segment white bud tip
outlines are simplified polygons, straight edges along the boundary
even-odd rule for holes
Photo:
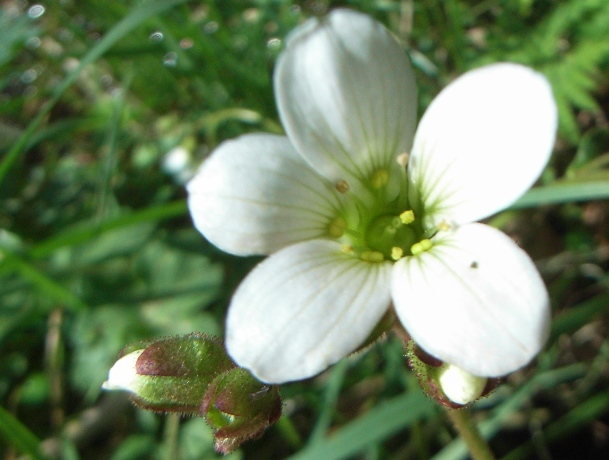
[[[475,401],[482,395],[488,378],[475,376],[456,366],[445,363],[440,369],[438,375],[438,380],[444,393],[448,399],[458,404],[465,405]]]
[[[135,381],[137,378],[135,367],[137,359],[143,353],[144,349],[137,350],[120,358],[109,371],[108,380],[102,384],[102,388],[108,390],[125,390],[133,392],[136,392],[136,388]]]

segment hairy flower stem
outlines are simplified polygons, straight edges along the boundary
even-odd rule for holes
[[[446,408],[447,415],[452,422],[459,435],[466,445],[470,453],[473,460],[492,460],[495,458],[491,450],[472,419],[469,410],[465,408],[455,409]]]
[[[473,421],[467,408],[454,409],[444,405],[448,416],[470,453],[473,460],[493,460],[495,457]],[[397,337],[403,342],[405,349],[409,349],[410,336],[401,324],[396,321],[393,326],[393,330]],[[430,387],[424,387],[425,391],[429,391]]]

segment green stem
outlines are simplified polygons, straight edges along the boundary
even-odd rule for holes
[[[165,422],[164,441],[165,452],[163,458],[167,460],[178,458],[178,443],[180,420],[180,415],[175,413],[167,415]]]
[[[446,408],[447,414],[470,453],[473,460],[494,460],[494,456],[488,445],[470,416],[469,410],[465,408],[457,409]],[[398,320],[396,321],[393,329],[397,336],[402,341],[405,348],[408,349],[408,344],[410,341],[410,336]]]
[[[460,409],[452,409],[446,408],[447,414],[459,435],[467,447],[473,460],[492,460],[495,458],[488,445],[471,418],[469,410],[464,408]]]

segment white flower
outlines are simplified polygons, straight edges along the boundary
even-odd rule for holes
[[[275,70],[274,81],[279,114],[288,137],[265,134],[246,135],[220,145],[188,185],[190,210],[197,229],[217,247],[236,255],[267,254],[267,258],[248,275],[235,293],[228,311],[226,344],[233,359],[263,381],[277,383],[310,377],[359,348],[392,303],[402,324],[417,343],[430,354],[475,376],[491,377],[504,375],[528,363],[545,343],[549,324],[549,304],[546,289],[532,261],[510,238],[492,227],[474,222],[509,206],[534,183],[550,158],[558,117],[550,86],[542,75],[518,64],[497,64],[471,71],[454,81],[432,102],[415,132],[417,93],[413,74],[404,51],[383,26],[363,14],[339,9],[322,21],[310,20],[293,32]]]

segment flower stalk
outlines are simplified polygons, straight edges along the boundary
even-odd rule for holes
[[[493,460],[496,458],[475,424],[468,409],[467,408],[453,409],[447,407],[446,412],[454,427],[465,444],[470,453],[473,460]]]
[[[438,378],[436,370],[447,365],[439,360],[426,354],[423,350],[419,349],[399,322],[395,323],[393,331],[404,345],[409,364],[417,376],[422,389],[431,397],[443,406],[456,431],[467,447],[473,460],[491,460],[495,458],[485,440],[482,436],[472,418],[468,406],[460,403],[470,404],[472,401],[457,403],[446,396],[441,379]],[[493,381],[485,386],[482,392],[484,396],[494,389],[497,383]]]

